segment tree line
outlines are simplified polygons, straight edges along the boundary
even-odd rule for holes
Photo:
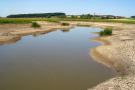
[[[9,18],[40,18],[38,17],[44,18],[42,17],[51,18],[53,16],[66,16],[66,14],[64,13],[41,13],[37,14],[22,14],[10,15],[6,17]]]
[[[92,15],[88,14],[82,14],[84,15],[74,16],[76,15],[71,15],[71,18],[74,19],[80,19],[78,18],[83,19],[91,19],[92,17]]]
[[[131,16],[131,18],[135,18],[135,16]]]

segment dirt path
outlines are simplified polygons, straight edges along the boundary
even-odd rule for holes
[[[95,27],[104,28],[102,29],[109,27],[113,28],[113,34],[112,36],[108,36],[92,38],[92,40],[94,40],[102,43],[103,45],[92,49],[90,53],[94,59],[101,63],[113,68],[119,73],[120,77],[113,78],[102,83],[89,90],[135,90],[135,25],[131,25],[118,23],[113,23],[95,22],[84,22],[66,21],[68,22],[72,25],[68,26],[61,26],[60,23],[54,23],[42,22],[38,22],[41,26],[41,28],[39,29],[34,29],[30,27],[30,24],[24,24],[22,25],[18,24],[14,24],[0,25],[0,45],[16,42],[16,41],[21,39],[21,36],[28,35],[35,35],[47,33],[57,29],[68,29],[72,28],[77,25],[90,25],[91,27]]]

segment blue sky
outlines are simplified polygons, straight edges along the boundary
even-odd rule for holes
[[[11,14],[16,14],[33,13],[40,13],[57,12],[64,12],[68,15],[73,15],[88,14],[95,14],[93,13],[104,15],[114,15],[130,17],[130,16],[135,15],[135,0],[0,0],[0,16],[4,17]]]

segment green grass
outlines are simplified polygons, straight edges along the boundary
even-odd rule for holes
[[[126,76],[121,76],[121,79],[126,79]]]
[[[0,18],[0,24],[25,24],[32,23],[34,21],[41,21],[54,22],[56,23],[60,21],[59,20],[54,18],[53,19],[51,18]]]
[[[62,19],[58,18],[0,18],[0,24],[24,24],[31,23],[33,21],[40,21],[55,22],[56,23],[60,21],[79,21],[94,22],[107,22],[122,23],[131,24],[135,24],[135,20],[133,19],[77,19],[63,18]]]
[[[61,26],[69,26],[71,24],[67,23],[61,23]]]
[[[112,29],[111,28],[107,28],[105,29],[103,30],[105,31],[101,31],[100,30],[99,35],[104,36],[108,35],[112,35]]]
[[[36,28],[40,28],[40,25],[38,23],[34,22],[33,22],[31,26],[31,27]]]
[[[93,22],[107,22],[120,23],[131,24],[135,24],[135,20],[125,19],[70,19],[67,18],[59,20],[62,21],[80,21]]]

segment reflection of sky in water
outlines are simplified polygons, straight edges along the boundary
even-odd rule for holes
[[[87,38],[97,37],[99,35],[90,33],[91,32],[97,32],[101,30],[102,29],[97,28],[85,27],[77,27],[73,29],[72,29],[68,32],[63,32],[60,30],[52,32],[48,34],[40,35],[35,37],[31,36],[33,35],[22,37],[22,40],[18,41],[17,43],[0,46],[0,90],[21,90],[19,89],[26,90],[84,90],[88,88],[92,87],[105,80],[113,76],[114,76],[113,71],[98,63],[93,60],[89,54],[91,48],[101,45],[100,43],[93,41]]]

